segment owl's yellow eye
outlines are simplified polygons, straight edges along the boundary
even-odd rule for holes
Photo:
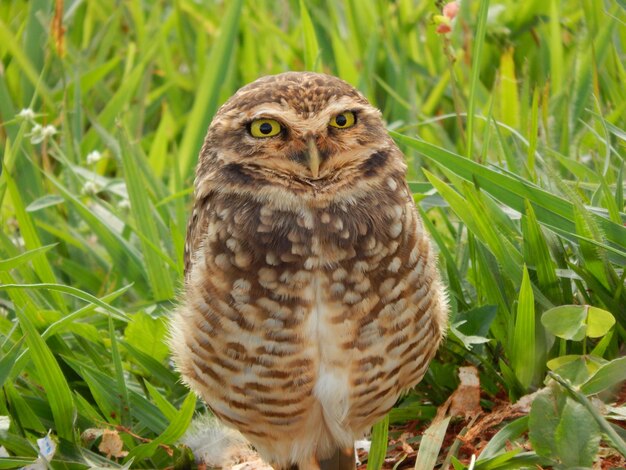
[[[258,138],[265,138],[274,136],[280,133],[282,127],[278,121],[271,119],[257,119],[250,124],[249,131],[252,136]]]
[[[355,124],[356,119],[354,113],[350,111],[345,111],[333,117],[330,122],[329,125],[336,128],[343,129],[351,127]]]

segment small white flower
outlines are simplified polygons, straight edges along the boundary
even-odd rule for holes
[[[37,144],[43,141],[44,140],[43,131],[43,127],[39,124],[35,124],[32,129],[31,133],[28,135],[32,138],[30,140],[32,144]]]
[[[17,116],[23,119],[31,121],[35,118],[35,114],[33,110],[29,108],[24,108],[19,112]]]
[[[97,194],[100,188],[99,188],[98,184],[93,181],[86,181],[84,185],[81,192],[85,195],[91,196]]]
[[[57,130],[55,126],[51,125],[46,125],[43,129],[43,133],[44,137],[48,137],[53,135],[57,133]]]
[[[57,129],[52,125],[48,125],[44,127],[39,124],[35,124],[32,129],[31,133],[29,135],[31,139],[30,140],[32,144],[36,144],[40,143],[47,138],[57,133]]]
[[[86,161],[89,166],[90,165],[97,163],[98,161],[102,159],[102,155],[99,151],[95,150],[86,155]]]

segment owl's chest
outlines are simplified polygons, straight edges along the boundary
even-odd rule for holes
[[[227,204],[215,206],[215,218],[209,223],[202,258],[198,257],[190,282],[194,287],[196,280],[202,300],[197,306],[209,335],[207,339],[216,358],[210,363],[233,371],[228,378],[233,391],[246,390],[247,406],[258,407],[260,413],[274,413],[267,404],[272,390],[280,390],[291,403],[310,403],[309,410],[322,410],[325,423],[343,423],[357,401],[355,382],[363,373],[381,374],[380,364],[372,359],[375,347],[381,347],[380,335],[394,315],[378,317],[384,295],[399,284],[398,277],[402,275],[401,251],[406,249],[402,233],[406,224],[404,208],[400,203],[369,206],[365,204],[351,208],[332,205],[325,208],[292,210],[249,202],[241,205]],[[296,421],[294,404],[293,416],[285,420],[284,425]],[[308,400],[316,400],[320,408]],[[254,383],[255,393],[249,392]]]
[[[233,286],[249,285],[245,298],[256,303],[269,301],[290,309],[293,313],[292,324],[296,324],[303,317],[303,310],[315,318],[321,312],[333,312],[366,300],[376,300],[371,294],[372,286],[384,281],[400,261],[394,258],[402,242],[406,207],[402,201],[370,198],[357,204],[331,203],[324,207],[314,208],[303,206],[297,209],[280,207],[280,205],[248,200],[217,204],[213,222],[209,226],[208,248],[214,257],[216,267]],[[380,269],[390,264],[389,269]]]

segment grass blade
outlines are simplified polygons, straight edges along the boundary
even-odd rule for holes
[[[519,381],[524,388],[528,388],[538,374],[536,373],[537,361],[535,315],[534,298],[529,276],[526,266],[524,264],[523,273],[523,278],[519,294],[513,334],[513,341],[510,356],[513,369]]]
[[[4,284],[0,285],[0,290],[11,289],[42,289],[65,293],[75,297],[92,303],[106,310],[116,319],[124,321],[129,321],[129,317],[122,311],[85,292],[70,286],[46,283],[39,284]]]
[[[473,152],[474,117],[476,106],[476,99],[478,90],[480,73],[481,68],[480,64],[482,60],[486,29],[489,6],[489,0],[481,0],[478,13],[478,21],[473,42],[471,74],[468,101],[468,108],[466,125],[467,143],[466,148],[467,156],[471,157]]]
[[[73,440],[73,423],[76,411],[71,391],[62,371],[49,348],[39,334],[26,314],[18,309],[16,313],[19,322],[26,339],[29,350],[39,378],[46,393],[54,419],[57,434],[62,438],[71,441]]]
[[[497,432],[498,433],[491,438],[488,443],[482,451],[476,463],[490,459],[494,457],[503,450],[506,450],[507,443],[511,442],[522,435],[524,433],[528,431],[528,416],[524,416],[509,423]]]
[[[443,419],[438,419],[436,418],[426,430],[423,435],[417,455],[414,470],[431,470],[435,468],[438,456],[440,452],[450,419],[450,416]]]
[[[387,451],[387,443],[389,423],[389,415],[387,414],[383,419],[375,424],[372,429],[371,445],[367,465],[367,470],[379,470],[382,468]]]
[[[193,106],[186,124],[179,151],[180,173],[184,179],[191,173],[192,163],[198,154],[211,117],[217,109],[220,92],[225,82],[224,78],[232,60],[243,2],[243,0],[234,0],[229,3],[229,8],[221,22],[221,31],[212,48],[200,81],[201,86],[195,87],[198,91]]]
[[[136,161],[138,157],[131,145],[124,129],[118,127],[118,136],[121,143],[121,151],[119,157],[122,161],[126,183],[131,205],[131,209],[137,230],[141,230],[146,240],[141,239],[146,270],[151,289],[155,300],[170,300],[174,295],[172,277],[160,258],[155,252],[161,245],[161,240],[156,227],[154,214],[144,186],[145,182],[140,172]]]
[[[171,420],[165,431],[150,443],[138,446],[131,450],[125,460],[127,462],[133,459],[142,459],[151,456],[159,445],[164,444],[171,444],[175,442],[183,435],[190,423],[195,409],[196,399],[196,395],[192,392],[188,394],[183,403],[175,418]]]
[[[305,70],[312,71],[321,71],[321,66],[319,65],[320,51],[314,27],[306,7],[304,0],[300,0],[301,22],[304,47],[304,62]]]
[[[30,250],[19,255],[5,260],[0,260],[0,270],[6,271],[17,268],[21,265],[28,262],[34,258],[46,252],[52,248],[56,246],[56,244],[51,244]]]
[[[392,136],[399,141],[417,150],[429,159],[463,179],[475,183],[498,200],[519,212],[523,212],[526,198],[533,204],[538,221],[551,228],[559,230],[576,238],[574,204],[543,189],[508,173],[500,172],[476,163],[437,146],[391,131]],[[626,227],[621,226],[609,220],[594,214],[593,218],[603,230],[606,238],[612,243],[606,247],[626,261]]]

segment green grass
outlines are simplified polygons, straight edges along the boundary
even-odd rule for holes
[[[164,341],[167,319],[181,284],[183,245],[196,157],[212,114],[238,87],[264,74],[307,69],[336,74],[359,88],[382,113],[392,134],[407,156],[411,188],[440,253],[440,267],[449,288],[452,311],[449,336],[420,387],[408,395],[375,430],[370,468],[380,468],[388,436],[397,437],[397,426],[419,419],[427,429],[436,409],[456,389],[458,367],[472,363],[480,370],[483,407],[488,414],[504,396],[513,401],[548,384],[528,416],[504,424],[472,466],[476,469],[499,469],[538,465],[589,466],[602,446],[624,454],[625,431],[590,404],[595,395],[610,403],[615,389],[626,377],[622,356],[626,341],[626,239],[624,193],[626,133],[625,9],[622,1],[464,1],[449,35],[436,34],[439,11],[435,0],[337,1],[316,0],[204,2],[3,0],[0,4],[0,381],[0,444],[9,456],[0,459],[0,468],[20,467],[38,458],[37,440],[50,430],[58,445],[51,467],[79,469],[99,465],[141,468],[185,467],[191,456],[178,442],[196,412],[206,412],[203,404],[188,393],[170,363]],[[441,444],[447,421],[436,421],[426,435],[419,463],[450,462],[457,470],[471,466],[458,445]],[[129,455],[109,458],[97,449],[101,440],[81,437],[88,428],[117,430]],[[64,31],[53,27],[57,3]]]

